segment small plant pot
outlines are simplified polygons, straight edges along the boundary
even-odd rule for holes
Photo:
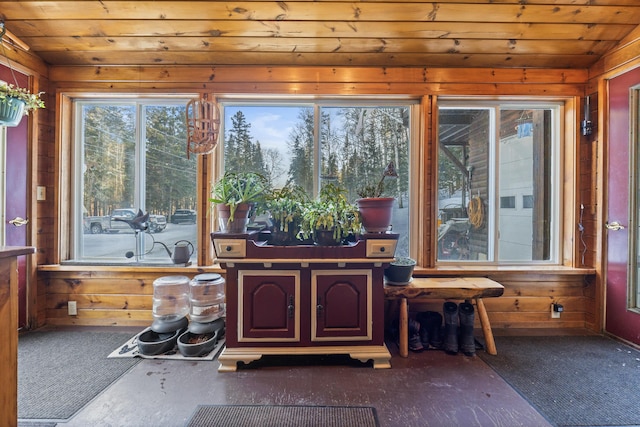
[[[416,262],[413,258],[400,257],[402,258],[397,258],[385,269],[384,274],[387,284],[394,285],[407,285],[412,279],[412,275]]]
[[[247,226],[249,222],[252,205],[248,203],[240,203],[234,212],[233,218],[231,218],[231,208],[227,205],[218,204],[217,206],[219,218],[219,227],[221,232],[233,234],[243,234],[247,232]]]
[[[13,127],[17,126],[21,121],[24,115],[25,103],[23,100],[11,97],[7,97],[2,101],[0,101],[0,126]]]
[[[314,243],[319,246],[339,246],[341,243],[334,238],[334,229],[325,230],[327,229],[316,229],[314,232]]]

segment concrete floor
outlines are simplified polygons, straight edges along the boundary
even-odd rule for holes
[[[66,422],[57,426],[141,426],[170,427],[186,425],[199,404],[292,405],[337,405],[372,406],[376,408],[381,427],[410,426],[471,426],[539,427],[550,425],[545,419],[478,357],[452,356],[436,350],[410,354],[408,358],[399,358],[396,345],[390,345],[392,369],[375,370],[369,366],[342,358],[273,358],[238,368],[237,372],[218,373],[218,361],[176,361],[144,359]]]

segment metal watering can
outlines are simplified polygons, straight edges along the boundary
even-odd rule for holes
[[[171,258],[174,264],[184,264],[189,262],[190,258],[194,252],[194,247],[192,243],[186,240],[179,240],[174,245],[174,249],[172,254],[170,253]]]

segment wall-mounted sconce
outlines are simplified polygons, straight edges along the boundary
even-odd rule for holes
[[[592,123],[590,119],[590,97],[586,95],[585,100],[584,115],[584,119],[582,123],[582,133],[584,136],[588,136],[592,134],[593,129],[592,128]]]

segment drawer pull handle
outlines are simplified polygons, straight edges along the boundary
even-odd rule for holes
[[[228,252],[231,252],[233,248],[231,247],[233,246],[228,245],[230,246],[226,246],[225,250]]]
[[[289,304],[287,308],[288,310],[288,317],[293,319],[294,315],[295,308],[294,303],[294,299],[292,295],[290,295],[289,298]]]

